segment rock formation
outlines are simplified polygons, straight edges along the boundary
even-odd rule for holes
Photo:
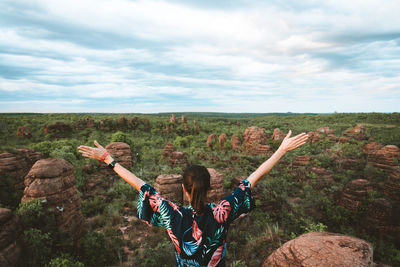
[[[224,193],[223,188],[224,178],[223,174],[219,172],[212,168],[207,168],[210,174],[210,184],[211,188],[209,191],[207,195],[208,202],[216,202],[218,201],[222,198]]]
[[[141,122],[140,119],[141,118],[135,117],[131,118],[130,117],[127,121],[127,124],[128,128],[132,129],[136,129]]]
[[[17,149],[15,153],[8,153],[8,152],[0,154],[0,176],[7,174],[13,176],[15,181],[15,188],[21,190],[25,188],[24,182],[24,178],[31,168],[34,163],[44,157],[41,153],[33,151],[34,150],[27,148],[22,149]]]
[[[101,119],[99,125],[100,130],[105,130],[109,131],[114,129],[114,120],[111,118],[107,118],[105,119]]]
[[[303,168],[310,165],[311,159],[311,157],[307,155],[303,155],[295,157],[292,163],[292,167],[295,168]]]
[[[74,123],[74,125],[75,129],[80,130],[82,130],[86,128],[93,128],[95,127],[95,123],[93,119],[88,117],[81,119]]]
[[[117,119],[117,124],[119,129],[123,129],[127,127],[127,119],[124,117],[122,116]]]
[[[174,152],[174,148],[172,143],[167,143],[162,153],[162,158],[167,158],[171,156],[172,152]]]
[[[294,239],[289,241],[272,253],[264,262],[262,266],[265,267],[280,267],[284,266],[291,267],[299,266],[308,267],[333,266],[374,266],[373,261],[373,249],[370,243],[357,238],[334,233],[321,232],[313,232],[311,233],[304,234]]]
[[[169,122],[173,123],[177,123],[178,121],[178,120],[174,114],[171,114],[169,120]]]
[[[329,186],[334,183],[333,172],[329,170],[324,169],[326,168],[311,167],[310,171],[316,174],[317,176],[316,178],[311,181],[314,189],[322,189]]]
[[[368,140],[369,138],[368,133],[367,135],[366,130],[363,125],[359,124],[357,124],[354,128],[346,130],[343,134],[344,136],[358,140]]]
[[[109,144],[105,147],[108,152],[115,157],[115,158],[118,162],[120,164],[126,168],[126,169],[130,169],[132,166],[132,153],[129,145],[125,143],[121,142],[116,142]],[[105,164],[101,163],[103,167]]]
[[[368,162],[377,168],[384,170],[390,171],[395,167],[399,166],[400,156],[400,150],[397,146],[393,145],[387,145],[377,151],[376,153],[369,155]]]
[[[156,179],[154,188],[155,188],[157,192],[166,199],[174,202],[182,204],[183,198],[183,193],[182,186],[183,180],[182,175],[178,174],[161,174],[163,175],[159,175]]]
[[[330,129],[328,128],[330,127],[322,127],[318,129],[317,128],[316,133],[317,133],[328,136],[330,135],[334,135],[334,131]]]
[[[193,120],[193,124],[194,130],[195,133],[199,133],[200,131],[200,127],[197,123],[196,120]]]
[[[238,151],[239,148],[241,144],[239,138],[237,137],[238,136],[232,135],[231,140],[231,144],[232,148],[234,151]]]
[[[188,163],[187,155],[183,152],[173,151],[175,152],[172,152],[168,160],[168,163],[169,165],[174,167],[178,165],[183,165]]]
[[[257,155],[264,154],[268,153],[271,149],[269,145],[266,145],[267,139],[267,137],[265,133],[263,128],[256,127],[256,126],[246,128],[243,134],[244,140],[243,145],[246,152],[252,155]]]
[[[186,124],[187,123],[187,119],[185,115],[182,115],[181,118],[181,122],[182,124]]]
[[[322,128],[318,128],[315,132],[308,132],[308,136],[309,136],[308,142],[313,143],[318,142],[322,139],[323,139],[327,138],[335,141],[339,141],[339,138],[336,137],[333,130],[329,129],[329,127],[320,127]]]
[[[384,187],[384,194],[386,198],[391,200],[398,201],[400,202],[400,167],[395,167],[386,181]]]
[[[18,216],[14,215],[10,209],[0,208],[0,266],[8,266],[12,267],[15,266],[19,266],[20,260],[22,256],[23,248],[22,239],[23,230],[19,220]]]
[[[77,244],[81,236],[84,219],[81,212],[81,201],[76,189],[73,171],[73,167],[70,163],[63,159],[57,158],[49,158],[45,159],[41,159],[34,164],[25,178],[25,186],[24,195],[21,201],[24,202],[37,198],[46,199],[49,207],[53,208],[56,221],[56,225],[69,234]]]
[[[279,142],[277,141],[281,141],[283,140],[285,136],[281,131],[280,129],[276,128],[275,128],[273,132],[272,139],[274,143]]]
[[[189,127],[188,127],[187,123],[182,124],[184,125],[185,132],[188,132],[189,131]]]
[[[212,148],[213,144],[217,142],[217,136],[214,134],[210,134],[207,139],[207,140],[206,144],[207,148]]]
[[[45,126],[43,129],[44,133],[46,134],[63,133],[71,132],[72,129],[70,125],[62,122],[54,122],[50,124]]]
[[[30,130],[28,127],[20,126],[19,126],[17,130],[17,136],[29,138],[32,137]]]
[[[224,133],[220,135],[218,139],[219,143],[219,150],[222,150],[224,146],[226,141],[227,141],[227,135]]]
[[[370,143],[368,143],[364,145],[362,149],[363,153],[370,155],[375,153],[380,150],[383,146],[382,144],[374,142]]]
[[[368,230],[381,236],[390,232],[391,228],[392,206],[390,202],[384,198],[375,199],[368,207],[366,211],[365,226]]]
[[[341,196],[339,200],[339,205],[340,205],[352,211],[357,211],[361,206],[363,201],[367,199],[368,195],[368,192],[372,191],[372,187],[369,181],[368,181],[364,179],[355,179],[357,180],[353,180],[346,184],[342,192]]]

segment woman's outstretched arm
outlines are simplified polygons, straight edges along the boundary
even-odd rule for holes
[[[283,156],[287,152],[296,148],[306,143],[308,136],[307,134],[303,133],[300,134],[291,138],[290,139],[291,133],[291,129],[282,142],[280,146],[276,152],[266,161],[257,168],[257,170],[252,173],[247,179],[251,184],[251,188],[253,188],[263,176],[269,173],[269,172]]]
[[[140,189],[145,183],[144,181],[137,177],[135,175],[118,163],[116,163],[113,170],[122,178],[128,183],[139,191]],[[82,145],[78,147],[80,153],[85,157],[93,158],[96,159],[101,160],[101,156],[106,152],[106,149],[102,146],[95,140],[94,143],[96,147],[82,146]],[[111,163],[114,159],[109,154],[104,160],[104,161],[107,165]]]

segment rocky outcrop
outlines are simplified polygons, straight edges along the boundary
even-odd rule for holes
[[[119,129],[123,129],[127,127],[127,119],[124,117],[122,116],[118,118],[117,121],[117,125]]]
[[[220,200],[223,196],[224,193],[223,188],[224,178],[223,174],[219,172],[212,168],[207,168],[210,174],[210,184],[211,188],[208,192],[207,196],[208,202],[216,202]]]
[[[316,131],[317,134],[326,135],[324,136],[334,135],[334,131],[330,129],[328,128],[330,127],[320,127],[322,128],[318,128]]]
[[[323,232],[312,232],[300,236],[287,242],[282,246],[273,252],[263,263],[262,267],[281,267],[285,266],[290,267],[300,266],[309,267],[332,266],[374,266],[373,259],[373,249],[371,244],[361,239],[340,234]]]
[[[324,169],[326,168],[311,167],[310,171],[318,176],[315,179],[311,180],[312,185],[314,189],[322,189],[328,187],[333,184],[334,180],[333,176],[333,172],[329,170]]]
[[[40,159],[44,156],[40,153],[28,148],[18,149],[12,153],[8,153],[8,152],[0,154],[0,176],[7,174],[13,176],[15,181],[15,188],[21,190],[25,188],[24,182],[24,178],[31,168],[34,163]]]
[[[47,134],[65,133],[71,132],[72,129],[70,125],[62,122],[54,122],[50,124],[45,126],[43,129],[44,133]]]
[[[303,155],[295,157],[292,163],[292,167],[295,168],[303,168],[310,165],[311,161],[311,157],[307,155]]]
[[[170,123],[177,123],[178,121],[178,120],[174,114],[171,114],[169,120]]]
[[[29,138],[33,137],[32,136],[30,130],[28,127],[20,126],[17,129],[17,136]]]
[[[271,151],[271,150],[270,146],[266,144],[267,140],[267,137],[265,133],[263,128],[255,127],[257,126],[251,126],[253,127],[248,127],[244,132],[243,134],[244,142],[243,141],[244,148],[247,153],[252,155],[256,155],[265,154]]]
[[[115,143],[108,144],[105,148],[108,152],[114,156],[114,157],[118,162],[120,164],[129,170],[132,166],[132,153],[129,145],[125,143],[121,142],[113,142]],[[106,166],[103,163],[102,166]]]
[[[226,141],[227,141],[227,135],[224,133],[220,135],[218,139],[219,143],[219,150],[222,150],[224,146]]]
[[[400,150],[397,146],[393,145],[386,145],[375,153],[371,154],[368,159],[368,163],[373,165],[374,166],[379,169],[390,171],[392,171],[395,167],[399,166],[400,156]]]
[[[80,130],[82,130],[88,128],[93,128],[95,127],[95,123],[93,119],[88,117],[87,117],[77,121],[74,124],[75,129]]]
[[[24,195],[21,201],[24,202],[38,198],[47,200],[47,203],[53,210],[56,221],[56,225],[69,234],[77,244],[81,236],[84,219],[81,212],[81,201],[76,189],[73,166],[70,163],[63,159],[57,158],[49,158],[47,159],[41,159],[34,164],[25,178],[25,186]]]
[[[390,175],[387,179],[384,186],[384,194],[386,198],[395,201],[399,201],[400,203],[400,167],[395,167],[397,168],[394,168]]]
[[[187,124],[187,123],[182,124],[184,125],[185,132],[189,132],[189,128]]]
[[[370,143],[368,143],[364,145],[362,149],[363,153],[370,155],[375,153],[380,150],[383,146],[382,144],[374,142]]]
[[[313,143],[318,142],[323,139],[328,139],[336,141],[340,140],[334,135],[334,131],[330,129],[328,128],[330,127],[320,127],[322,128],[318,128],[315,132],[308,132],[308,142]]]
[[[217,141],[217,137],[216,134],[210,134],[207,139],[206,146],[208,148],[212,148],[214,143],[218,142]]]
[[[283,140],[285,136],[281,131],[279,128],[275,128],[273,132],[272,139],[274,143],[279,142],[277,141],[281,141]]]
[[[199,133],[200,131],[200,127],[197,123],[196,120],[193,120],[193,124],[194,130],[195,133]]]
[[[363,202],[367,199],[368,195],[369,192],[372,191],[372,186],[368,180],[362,179],[355,179],[357,180],[353,180],[346,184],[342,192],[341,196],[339,200],[339,205],[340,205],[352,211],[357,211],[361,207]]]
[[[234,151],[238,151],[239,148],[241,144],[239,138],[237,136],[233,135],[232,134],[231,141],[230,140],[232,148]]]
[[[139,117],[132,117],[134,118],[130,118],[127,120],[127,124],[128,128],[133,129],[135,129],[140,125],[141,121]]]
[[[384,198],[375,199],[368,207],[366,211],[365,226],[369,231],[374,233],[381,237],[386,234],[388,234],[391,230],[392,205],[391,202]]]
[[[182,115],[181,118],[181,122],[182,124],[186,124],[187,122],[187,117],[184,115]]]
[[[114,120],[111,118],[107,118],[105,119],[101,119],[99,123],[99,126],[100,130],[108,131],[113,130],[114,130],[115,126],[114,128]]]
[[[166,158],[170,157],[173,152],[174,152],[174,148],[172,143],[167,143],[162,153],[162,157],[163,159]]]
[[[187,155],[183,152],[173,151],[175,152],[172,152],[168,160],[168,164],[173,167],[177,166],[178,165],[184,165],[188,163]]]
[[[159,175],[156,179],[154,188],[155,188],[157,192],[166,199],[174,202],[182,204],[183,198],[183,193],[182,186],[183,180],[182,175],[178,174],[161,174],[163,175]]]
[[[8,209],[0,208],[0,266],[19,266],[20,260],[22,256],[22,248],[23,250],[22,238],[23,230],[18,217],[12,213],[12,211]]]
[[[357,124],[354,128],[346,130],[343,134],[344,136],[358,140],[368,140],[369,138],[369,136],[366,131],[365,127],[361,124]]]

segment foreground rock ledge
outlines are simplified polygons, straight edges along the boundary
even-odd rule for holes
[[[272,253],[264,262],[262,266],[265,267],[272,267],[276,266],[283,267],[301,266],[305,267],[334,266],[376,266],[373,262],[373,249],[370,243],[357,238],[334,233],[321,232],[313,232],[302,235],[295,239],[289,241]]]

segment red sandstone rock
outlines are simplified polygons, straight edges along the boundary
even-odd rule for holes
[[[370,155],[368,154],[373,154],[380,150],[383,146],[382,144],[374,142],[366,144],[365,144],[362,149],[363,153],[367,154]]]
[[[328,136],[329,135],[334,135],[334,131],[330,129],[328,128],[330,127],[322,127],[318,129],[317,128],[316,133],[320,133],[320,134]]]
[[[99,124],[100,130],[113,130],[115,128],[114,125],[114,120],[112,118],[108,118],[106,119],[101,119]]]
[[[193,124],[194,130],[195,133],[199,133],[200,131],[200,127],[197,123],[196,120],[193,120]]]
[[[316,174],[317,176],[316,178],[311,181],[314,189],[322,189],[329,186],[333,184],[334,180],[332,171],[328,170],[327,170],[324,168],[313,167],[309,170],[312,172]]]
[[[285,135],[282,133],[280,129],[277,128],[275,129],[274,130],[272,137],[273,142],[275,143],[279,141],[282,141],[284,139]]]
[[[395,167],[399,166],[400,156],[400,150],[397,146],[393,145],[388,145],[378,150],[376,153],[369,155],[368,162],[369,163],[373,165],[377,168],[390,171]]]
[[[93,128],[95,127],[95,123],[93,119],[88,117],[85,118],[74,123],[74,125],[75,129],[80,130],[82,130],[88,128]]]
[[[231,140],[231,144],[232,148],[234,151],[238,151],[238,147],[239,148],[241,144],[239,138],[237,136],[233,135],[232,134]]]
[[[18,217],[13,214],[11,210],[3,208],[0,208],[0,266],[8,266],[12,267],[20,266],[20,260],[22,256],[23,248],[23,230]]]
[[[346,130],[343,134],[344,136],[352,138],[358,140],[367,140],[369,137],[367,133],[366,134],[366,130],[363,125],[359,124],[357,124],[354,128]]]
[[[17,130],[17,136],[19,136],[29,138],[32,136],[29,128],[28,127],[20,126],[19,126]]]
[[[252,155],[266,154],[271,150],[270,146],[266,145],[267,139],[267,137],[265,133],[263,128],[259,128],[255,126],[251,126],[253,127],[248,127],[243,134],[244,140],[243,144],[246,152]]]
[[[173,123],[177,123],[178,120],[177,119],[174,114],[171,114],[169,120],[169,122]]]
[[[182,124],[184,125],[185,132],[188,132],[189,130],[189,128],[187,124],[186,123]]]
[[[53,208],[57,226],[69,233],[77,245],[81,236],[84,219],[81,212],[81,201],[76,189],[73,171],[73,167],[70,163],[63,159],[57,158],[49,158],[37,161],[33,166],[25,178],[25,186],[24,195],[21,201],[24,202],[37,198],[46,199],[49,207]]]
[[[123,129],[124,128],[127,126],[127,119],[124,117],[122,116],[117,119],[117,123],[118,127]]]
[[[219,139],[219,150],[222,150],[227,139],[227,135],[224,133],[220,135],[218,141]]]
[[[186,124],[187,120],[186,116],[184,115],[182,115],[181,118],[181,122],[182,124]]]
[[[364,179],[357,179],[349,182],[344,188],[342,192],[341,197],[339,200],[339,205],[340,205],[352,211],[357,211],[361,206],[363,201],[367,199],[368,195],[368,192],[372,191],[372,186],[369,181],[368,181]]]
[[[173,151],[175,152],[172,152],[169,158],[168,163],[169,165],[175,167],[173,166],[187,164],[188,162],[188,160],[186,154],[183,152]]]
[[[54,122],[50,124],[45,126],[43,129],[45,134],[58,133],[66,133],[71,131],[72,130],[71,126],[65,123],[61,122]]]
[[[311,161],[311,157],[306,155],[301,155],[303,156],[298,156],[294,159],[292,163],[292,167],[297,168],[301,167],[305,167],[309,165]]]
[[[175,202],[182,204],[183,198],[183,193],[182,186],[183,180],[182,175],[178,174],[162,174],[157,177],[156,180],[154,188],[155,188],[157,192],[166,199]]]
[[[223,196],[224,191],[223,190],[224,177],[222,173],[219,172],[212,168],[207,168],[210,174],[210,184],[211,188],[208,192],[207,196],[208,202],[216,202],[220,200]]]
[[[174,149],[173,144],[169,143],[167,143],[162,153],[162,158],[166,158],[171,156],[172,152],[174,152]]]
[[[211,148],[216,141],[217,143],[217,136],[214,134],[210,134],[207,139],[207,140],[206,144],[207,148]]]
[[[134,118],[129,118],[127,122],[127,126],[131,129],[136,129],[140,123],[140,118],[136,117],[132,117]]]
[[[118,162],[119,163],[126,168],[129,169],[132,167],[132,153],[129,145],[125,143],[121,142],[116,142],[109,144],[105,147],[108,152],[113,155]],[[103,163],[102,166],[106,166]]]
[[[15,180],[15,188],[21,190],[25,188],[24,182],[24,178],[31,168],[35,162],[44,157],[41,153],[33,151],[34,150],[27,148],[22,149],[18,149],[15,153],[4,153],[0,154],[0,176],[6,174],[13,176]]]
[[[381,236],[390,232],[391,230],[391,217],[392,207],[391,202],[383,198],[378,198],[373,201],[368,207],[366,211],[365,225],[368,230],[372,232]]]
[[[388,199],[396,201],[400,201],[400,167],[395,167],[397,168],[394,168],[389,177],[386,181],[385,183],[384,190],[385,197]]]
[[[262,267],[295,267],[299,266],[308,267],[335,266],[373,266],[373,247],[367,242],[357,238],[339,234],[323,232],[324,233],[315,232],[300,235],[295,239],[289,241],[272,253],[263,263]]]

